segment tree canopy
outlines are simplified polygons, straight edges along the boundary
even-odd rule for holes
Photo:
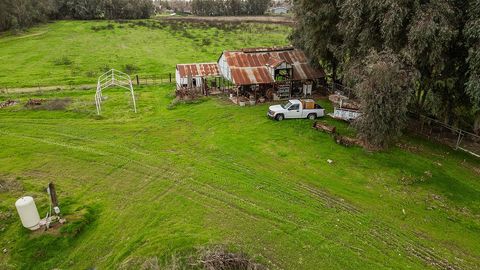
[[[248,15],[263,15],[269,7],[271,0],[192,0],[192,13],[196,15],[207,16],[225,16]]]
[[[153,1],[149,0],[0,0],[0,31],[4,31],[10,29],[20,29],[29,27],[37,23],[44,22],[50,19],[62,19],[66,18],[81,19],[130,19],[147,18],[151,16],[154,11]]]
[[[304,49],[314,63],[320,64],[329,71],[334,80],[340,74],[340,80],[353,67],[365,61],[373,51],[380,52],[388,50],[406,66],[411,67],[413,71],[409,76],[417,75],[412,86],[413,96],[409,103],[409,110],[434,116],[446,123],[455,125],[461,128],[480,131],[480,0],[463,1],[459,0],[384,0],[380,1],[346,0],[294,0],[294,13],[297,23],[291,38],[294,44]]]

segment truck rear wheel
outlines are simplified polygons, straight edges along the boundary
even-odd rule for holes
[[[313,113],[310,114],[306,117],[310,120],[315,120],[317,117],[317,115]]]
[[[278,121],[280,121],[284,120],[284,115],[283,114],[279,114],[274,118]]]

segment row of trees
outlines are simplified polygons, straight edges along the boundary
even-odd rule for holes
[[[51,19],[62,19],[66,18],[81,19],[125,19],[148,18],[154,11],[153,2],[150,0],[0,0],[0,31],[4,31],[10,29],[20,29],[28,27],[40,22],[44,22]]]
[[[267,10],[270,4],[271,0],[192,0],[192,13],[196,15],[205,16],[225,16],[248,15],[263,15]]]
[[[332,79],[351,85],[356,89],[365,113],[363,118],[356,123],[361,137],[377,146],[384,147],[399,135],[405,121],[406,108],[414,112],[432,115],[449,124],[480,133],[480,0],[428,0],[424,1],[410,0],[389,0],[375,1],[353,0],[294,0],[294,13],[297,21],[297,25],[291,37],[294,44],[304,49],[314,62],[322,65],[330,72]]]

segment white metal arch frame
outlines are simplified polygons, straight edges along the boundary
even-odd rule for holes
[[[123,72],[113,69],[112,69],[99,76],[97,84],[97,88],[95,96],[96,107],[97,111],[97,115],[101,115],[101,106],[103,97],[102,94],[102,90],[109,87],[114,86],[122,87],[130,91],[132,98],[133,103],[133,107],[135,114],[137,111],[135,98],[132,81],[129,75]]]

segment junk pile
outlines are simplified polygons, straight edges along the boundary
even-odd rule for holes
[[[47,100],[43,99],[29,99],[26,104],[25,106],[37,106],[41,105]]]
[[[18,102],[14,100],[10,100],[10,99],[6,101],[0,103],[0,110],[1,108],[5,108],[7,107],[16,105]]]
[[[361,116],[360,107],[358,103],[339,93],[336,93],[329,96],[329,99],[335,106],[333,115],[333,113],[327,114],[333,118],[342,120],[350,122],[356,119]]]

